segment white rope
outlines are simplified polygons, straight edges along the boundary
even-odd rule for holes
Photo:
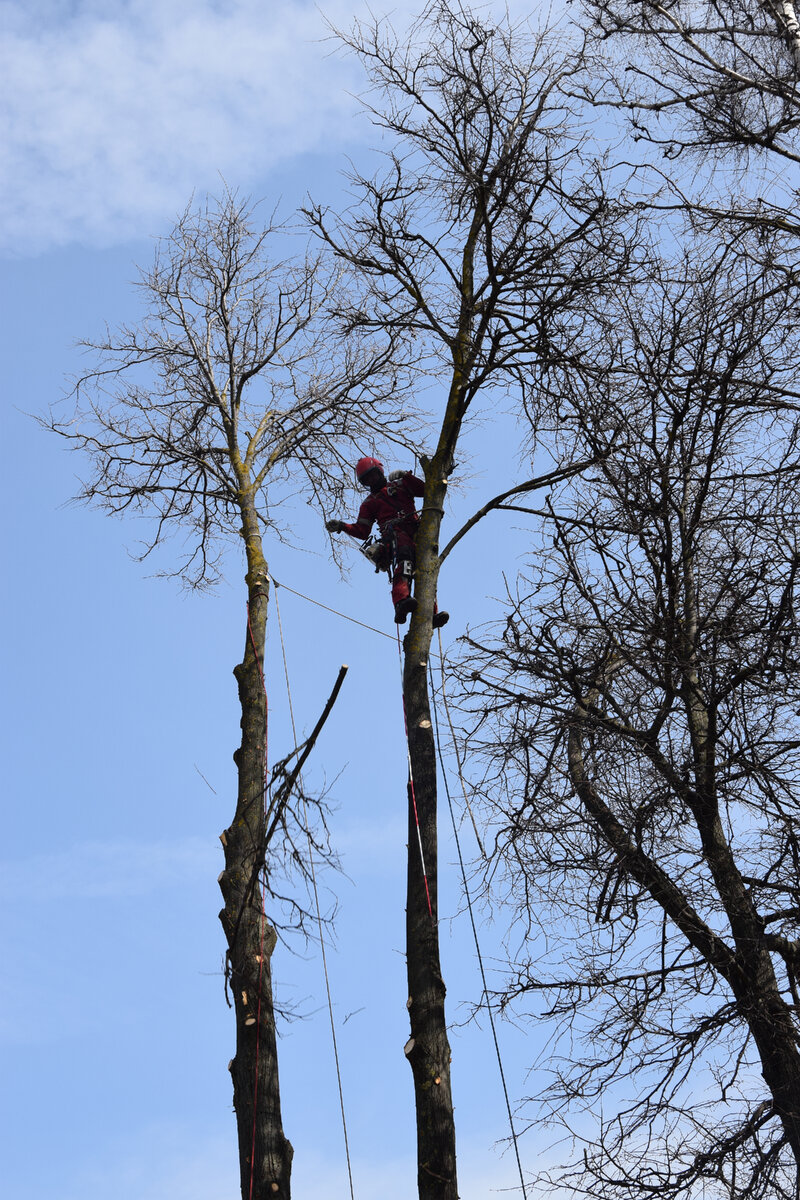
[[[337,1078],[343,1133],[351,1200],[355,1199],[342,1081],[327,961],[313,851],[306,801],[301,777],[301,793],[308,846],[309,863],[312,882],[327,997],[331,1034]],[[275,602],[286,683],[290,718],[295,747],[297,747],[297,736],[285,645],[278,596],[279,584],[273,579],[275,586]]]
[[[483,1000],[489,1019],[507,1112],[523,1198],[527,1200],[527,1192],[505,1074],[492,1008],[489,996],[488,986],[465,866],[461,849],[454,809],[449,788],[440,741],[438,717],[433,685],[433,672],[431,664],[430,669],[432,705],[438,754],[458,857],[479,966],[483,989]],[[444,679],[441,634],[439,631],[440,669],[442,676],[442,693],[444,696]],[[459,773],[463,792],[465,787],[459,761]]]

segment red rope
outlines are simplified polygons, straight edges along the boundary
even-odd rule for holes
[[[408,760],[409,786],[417,833],[420,857],[429,914],[433,922],[432,906],[422,842],[415,792],[409,737],[407,715],[402,670],[402,655],[400,641],[399,626],[397,626],[397,634],[398,652],[400,661],[401,675],[401,692]]]
[[[261,1020],[262,988],[264,953],[265,904],[263,887],[261,893],[261,918],[259,964],[258,995],[256,1022],[255,1073],[253,1100],[253,1120],[251,1150],[251,1164],[249,1190],[249,1200],[253,1197],[254,1182],[259,1072],[259,1059]],[[262,797],[262,805],[266,822],[266,799],[268,779],[268,700],[264,674],[255,641],[250,618],[250,606],[247,602],[247,622],[249,635],[260,677],[265,701],[264,756],[264,779]]]

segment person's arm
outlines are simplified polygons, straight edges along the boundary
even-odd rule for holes
[[[405,471],[397,470],[390,473],[388,478],[390,482],[402,480],[405,488],[413,497],[420,497],[424,495],[425,484],[423,480],[413,475],[411,471]]]
[[[374,523],[375,517],[370,503],[371,497],[362,503],[356,522],[349,523],[338,520],[332,520],[325,523],[329,532],[344,532],[358,540],[363,541],[369,536]]]
[[[404,473],[404,485],[413,497],[420,497],[424,496],[425,484],[424,480],[418,478],[409,471]]]

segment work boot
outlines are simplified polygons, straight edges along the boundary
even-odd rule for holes
[[[441,610],[434,614],[432,621],[432,628],[437,629],[443,627],[449,620],[449,612]]]
[[[405,624],[407,617],[417,609],[417,602],[415,598],[409,596],[402,599],[395,604],[395,623],[399,625]]]

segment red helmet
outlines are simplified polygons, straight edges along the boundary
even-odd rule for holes
[[[364,475],[376,468],[383,471],[383,465],[381,461],[373,457],[362,457],[357,463],[355,467],[355,474],[360,483]]]

